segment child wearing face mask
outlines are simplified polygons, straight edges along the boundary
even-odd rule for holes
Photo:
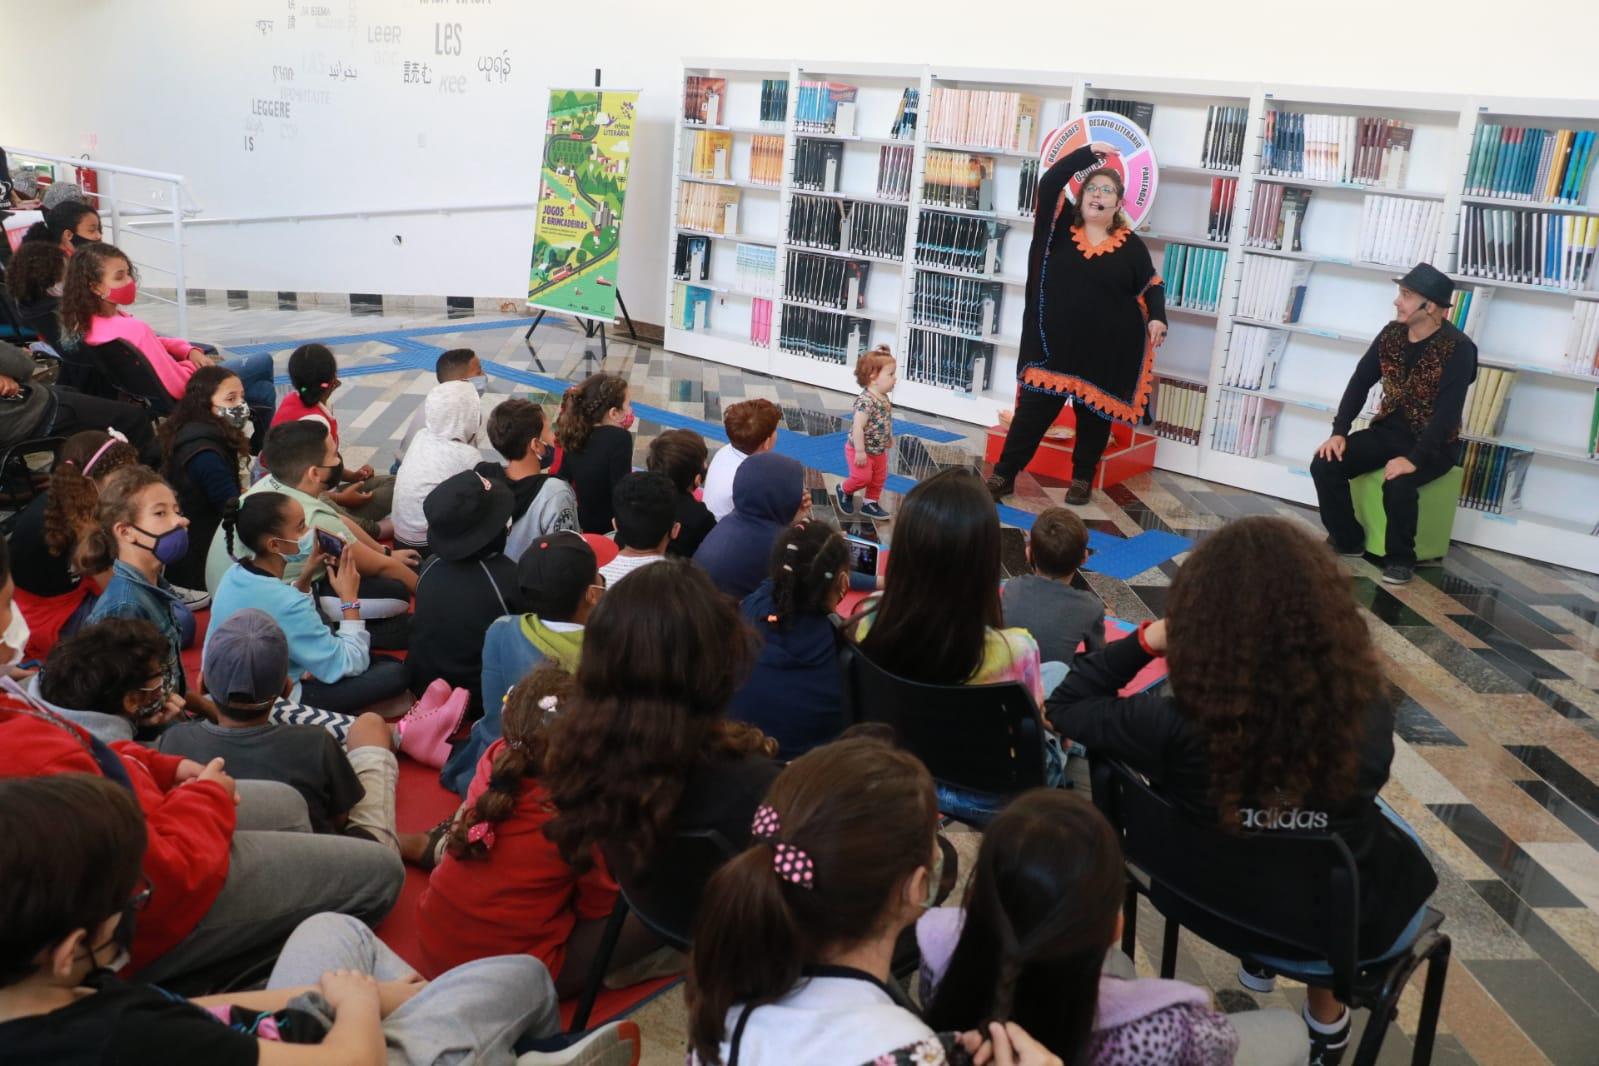
[[[336,445],[340,444],[338,422],[330,403],[333,392],[341,385],[335,354],[324,344],[308,343],[295,349],[288,360],[288,372],[292,390],[279,405],[272,421],[273,426],[291,421],[312,420],[325,424]],[[393,535],[392,523],[387,521],[392,507],[394,480],[392,475],[375,475],[371,464],[355,469],[344,467],[336,471],[333,483],[342,487],[324,492],[322,496],[376,539],[387,539]]]
[[[180,511],[173,489],[155,472],[141,465],[116,471],[100,490],[98,509],[99,528],[92,530],[80,540],[76,564],[80,573],[98,573],[109,568],[113,574],[87,620],[89,624],[110,618],[135,618],[153,623],[167,641],[169,649],[164,672],[171,692],[189,695],[179,652],[193,636],[193,619],[164,575],[166,567],[180,561],[189,550],[188,521]]]
[[[249,485],[251,411],[244,398],[244,385],[236,374],[220,366],[202,367],[190,377],[176,408],[159,429],[163,458],[162,472],[174,491],[183,514],[189,519],[190,551],[168,567],[166,578],[179,588],[204,590],[206,553],[220,523],[223,509]],[[191,610],[204,605],[190,602]]]
[[[182,339],[159,337],[147,323],[123,310],[137,299],[137,276],[128,257],[116,247],[100,242],[80,246],[69,262],[61,302],[61,323],[66,334],[90,346],[122,341],[139,351],[172,399],[181,401],[187,381],[199,368],[215,364],[226,367],[240,378],[257,427],[269,426],[276,405],[271,354],[265,353],[219,360],[200,347]]]
[[[612,495],[617,483],[631,471],[634,438],[628,431],[635,422],[627,381],[620,376],[601,373],[587,378],[568,397],[557,420],[555,436],[565,450],[558,476],[571,483],[577,496],[579,520],[583,532],[605,535],[612,533],[614,514]]]

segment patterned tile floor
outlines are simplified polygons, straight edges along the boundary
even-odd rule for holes
[[[1401,695],[1393,773],[1384,797],[1415,827],[1437,869],[1441,885],[1433,903],[1446,913],[1454,951],[1435,1062],[1453,1064],[1599,1063],[1599,577],[1456,544],[1442,566],[1423,568],[1406,588],[1384,587],[1370,559],[1350,562],[1354,590],[1366,608],[1390,677]],[[602,362],[597,344],[566,323],[539,326],[536,363],[523,342],[523,325],[484,329],[485,318],[424,311],[373,316],[321,309],[295,310],[237,300],[224,307],[192,307],[190,334],[226,347],[427,327],[464,330],[427,335],[429,346],[474,346],[486,360],[573,380],[601,368],[629,376],[637,401],[680,415],[719,423],[723,403],[763,396],[782,405],[790,433],[827,434],[842,429],[852,398],[616,340]],[[1096,495],[1084,513],[1095,530],[1122,538],[1152,529],[1198,540],[1233,517],[1278,513],[1316,526],[1313,510],[1234,488],[1158,471]],[[349,461],[386,468],[402,429],[434,379],[423,370],[351,374],[356,367],[381,363],[395,348],[379,340],[338,345],[347,383],[336,398]],[[1133,621],[1158,615],[1180,555],[1122,581],[1091,573],[1085,578],[1115,614]],[[1225,1006],[1296,1004],[1297,989],[1251,998],[1233,982],[1234,962],[1186,935],[1178,975],[1216,989]],[[946,465],[972,463],[982,441],[972,427],[927,420],[959,435],[947,443],[902,436],[893,472],[917,478]],[[650,1044],[646,1062],[679,1062],[683,1045],[680,993],[650,1003],[639,1016]],[[1399,1027],[1388,1038],[1382,1062],[1408,1062],[1420,982],[1405,994]],[[1033,511],[1061,499],[1064,487],[1023,478],[1019,507]],[[1153,917],[1141,922],[1140,971],[1152,973],[1161,923]],[[829,477],[813,470],[809,478],[820,513],[831,513]],[[1021,533],[1006,534],[1007,567],[1020,566]],[[140,308],[154,324],[170,328],[170,308]],[[492,381],[486,407],[509,394],[504,379]],[[638,458],[658,427],[640,420]]]

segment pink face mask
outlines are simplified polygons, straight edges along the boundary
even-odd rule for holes
[[[116,305],[126,306],[133,304],[136,300],[137,290],[136,282],[131,280],[121,286],[107,290],[105,298]]]
[[[625,430],[630,429],[636,421],[636,415],[630,411],[624,417],[620,419],[617,425]]]

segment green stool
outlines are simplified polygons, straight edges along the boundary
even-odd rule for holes
[[[1456,466],[1419,489],[1417,529],[1415,551],[1418,562],[1442,559],[1447,554],[1464,476],[1464,467]],[[1355,514],[1366,534],[1366,551],[1380,557],[1386,555],[1386,535],[1387,521],[1383,498],[1383,469],[1379,468],[1350,480],[1350,488]]]

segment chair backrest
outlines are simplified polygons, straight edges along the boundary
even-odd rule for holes
[[[680,950],[687,950],[691,942],[694,923],[707,883],[719,868],[738,853],[722,834],[714,830],[681,831],[663,843],[646,871],[635,870],[626,858],[610,849],[606,851],[607,862],[619,885],[624,900],[645,926],[662,939]]]
[[[1325,960],[1333,968],[1335,988],[1347,990],[1357,968],[1360,876],[1349,848],[1337,834],[1290,830],[1230,833],[1186,814],[1129,768],[1111,759],[1092,757],[1093,799],[1119,833],[1127,861],[1149,877],[1151,900],[1163,915],[1224,950],[1237,955]]]
[[[1044,753],[1042,731],[1036,707],[1028,690],[1018,683],[975,685],[940,685],[917,682],[892,674],[873,663],[854,645],[845,648],[846,703],[852,722],[879,722],[893,727],[899,744],[922,760],[939,784],[997,795],[1012,795],[1044,784]]]
[[[147,406],[154,414],[163,415],[170,413],[176,403],[140,351],[125,341],[119,339],[96,345],[83,344],[82,348],[114,387],[129,400]]]

